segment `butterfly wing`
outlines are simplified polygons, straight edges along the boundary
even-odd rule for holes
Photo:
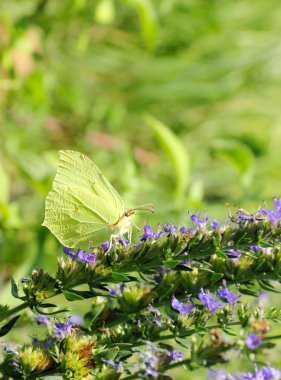
[[[62,244],[68,247],[87,248],[91,239],[94,245],[96,245],[107,240],[113,232],[111,225],[116,223],[125,211],[123,201],[117,192],[102,174],[94,163],[86,156],[78,152],[67,150],[59,151],[60,155],[60,160],[57,172],[54,180],[53,187],[46,199],[45,212],[45,217],[43,225],[49,228]]]

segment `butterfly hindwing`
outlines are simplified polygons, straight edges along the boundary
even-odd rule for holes
[[[114,231],[109,225],[116,224],[124,212],[124,207],[122,199],[117,192],[110,184],[95,165],[89,158],[78,152],[68,151],[60,151],[60,160],[58,169],[54,180],[53,187],[46,199],[45,218],[43,225],[47,226],[63,245],[70,247],[86,248],[91,239],[95,245],[107,240]]]

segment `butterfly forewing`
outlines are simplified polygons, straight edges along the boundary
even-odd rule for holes
[[[89,240],[93,240],[94,246],[102,242],[108,240],[113,231],[110,225],[117,223],[120,217],[125,211],[122,199],[117,192],[110,184],[91,160],[82,154],[74,151],[60,151],[60,162],[53,185],[53,188],[48,195],[46,200],[45,219],[43,225],[47,226],[60,241],[64,246],[82,248],[88,246]]]

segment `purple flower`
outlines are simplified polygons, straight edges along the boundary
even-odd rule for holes
[[[227,374],[222,371],[216,371],[212,369],[210,369],[208,373],[208,377],[209,379],[220,380],[236,380],[236,378],[229,374]]]
[[[180,233],[184,234],[188,232],[189,230],[187,227],[183,226],[182,226],[179,231],[180,231]]]
[[[94,254],[88,254],[86,260],[87,263],[89,264],[93,264],[95,262],[96,258],[96,254],[92,253]]]
[[[72,330],[72,328],[74,325],[70,320],[66,320],[63,324],[63,322],[57,322],[55,323],[54,334],[59,335],[57,336],[61,339],[64,339],[66,336],[71,334]]]
[[[268,209],[263,209],[262,208],[261,213],[267,216],[270,221],[275,226],[281,217],[281,199],[274,198],[274,207],[276,211],[275,211]]]
[[[158,309],[152,306],[148,306],[148,311],[155,315],[156,316],[160,317],[162,314]]]
[[[185,304],[176,299],[175,295],[174,297],[173,295],[171,305],[173,309],[177,310],[180,314],[185,315],[189,313],[195,309],[195,306],[191,304]]]
[[[199,218],[198,215],[194,214],[192,215],[191,216],[191,220],[195,225],[197,229],[204,229],[206,226],[210,218],[208,217],[203,218]]]
[[[4,351],[9,354],[19,355],[19,354],[18,350],[13,347],[12,344],[13,343],[5,343],[4,346]],[[21,348],[20,345],[19,348]]]
[[[81,261],[87,262],[87,257],[88,255],[85,250],[78,249],[77,254],[77,258]]]
[[[261,345],[262,341],[262,339],[258,336],[252,333],[248,335],[245,341],[246,345],[250,350],[254,350],[257,347]]]
[[[46,336],[48,337],[44,340],[40,340],[37,338],[33,338],[32,340],[32,344],[35,345],[39,346],[47,350],[48,349],[55,343],[55,339],[53,337],[49,336]]]
[[[162,279],[165,272],[168,273],[172,272],[172,269],[165,266],[161,266],[159,269],[159,273],[157,274],[153,277],[154,281],[157,281],[155,282],[160,283]]]
[[[214,231],[215,230],[219,229],[220,225],[220,223],[215,220],[212,222],[211,223],[211,227]]]
[[[270,247],[264,247],[257,245],[252,245],[247,247],[249,248],[249,249],[253,251],[259,251],[270,253]]]
[[[65,247],[63,247],[63,251],[64,253],[72,258],[76,258],[77,257],[77,253],[76,253],[72,251],[71,252],[71,248]]]
[[[117,372],[121,372],[124,371],[124,367],[122,363],[120,362],[115,362],[111,360],[102,359],[103,362],[108,365],[112,367],[117,369],[119,371]]]
[[[202,288],[200,292],[198,295],[199,300],[207,307],[209,311],[213,312],[219,308],[225,307],[224,306],[224,304],[219,302],[220,301],[216,300],[208,295],[210,294],[208,290],[205,292]]]
[[[79,249],[77,253],[77,258],[82,262],[86,262],[90,264],[92,264],[94,263],[96,258],[96,254],[89,254],[84,251],[86,250],[81,250]]]
[[[85,252],[87,251],[80,249],[78,249],[77,253],[71,251],[71,248],[65,247],[63,248],[63,252],[69,256],[73,259],[77,259],[82,262],[86,262],[90,264],[92,264],[94,263],[96,258],[96,254],[89,254]]]
[[[242,379],[245,380],[280,380],[281,378],[281,373],[279,370],[272,367],[263,367],[259,369],[257,368],[256,367],[255,373],[244,373]]]
[[[109,294],[112,295],[118,295],[119,293],[123,293],[124,289],[126,288],[126,284],[122,283],[118,285],[119,289],[109,289]]]
[[[159,327],[161,327],[161,322],[158,320],[154,319],[151,321]]]
[[[38,315],[36,321],[38,325],[42,325],[40,324],[47,326],[48,326],[49,322],[48,318],[44,315]]]
[[[159,358],[155,355],[156,351],[156,347],[152,344],[148,344],[151,342],[145,342],[149,345],[149,349],[144,351],[140,351],[141,357],[142,369],[144,370],[144,374],[139,374],[139,377],[152,377],[156,378],[158,377],[158,373],[157,371]]]
[[[109,294],[112,295],[116,295],[120,293],[120,290],[116,289],[109,289]]]
[[[173,224],[168,224],[164,226],[164,232],[175,237],[177,236],[177,227]]]
[[[102,243],[100,246],[100,247],[105,253],[108,249],[110,244],[107,240],[107,242]]]
[[[236,250],[231,248],[232,249],[230,249],[224,253],[229,256],[230,256],[230,259],[237,258],[240,256],[241,252],[240,250]]]
[[[228,303],[233,304],[235,304],[236,303],[238,299],[242,297],[242,295],[236,296],[225,286],[224,288],[219,291],[219,295],[222,297],[227,299]]]
[[[118,242],[122,245],[124,246],[122,247],[125,247],[130,243],[129,240],[123,237],[119,239],[118,238]]]
[[[183,357],[183,353],[178,351],[170,351],[172,352],[168,352],[170,353],[168,354],[172,361],[181,360]]]
[[[84,320],[82,316],[75,314],[70,317],[70,322],[74,325],[83,326],[84,324]]]
[[[149,225],[145,225],[143,230],[143,234],[140,239],[140,241],[147,241],[149,239],[156,239],[157,237],[157,235],[152,229]]]

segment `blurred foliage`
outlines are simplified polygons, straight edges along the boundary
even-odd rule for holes
[[[281,135],[280,115],[281,79],[280,58],[281,54],[280,31],[281,9],[277,0],[247,2],[243,1],[175,0],[68,0],[61,1],[40,0],[9,0],[0,4],[0,264],[0,287],[5,289],[1,297],[9,299],[7,282],[12,273],[17,277],[27,274],[31,268],[40,264],[49,269],[53,266],[54,254],[60,253],[60,247],[48,231],[40,226],[43,219],[44,199],[50,188],[58,160],[57,149],[76,149],[91,157],[121,194],[128,206],[144,203],[156,203],[157,214],[149,219],[149,223],[186,221],[188,208],[194,211],[207,207],[210,215],[223,218],[226,213],[224,204],[228,201],[248,209],[273,196],[280,196],[280,169],[279,146]],[[142,216],[138,225],[148,222],[148,216]]]

